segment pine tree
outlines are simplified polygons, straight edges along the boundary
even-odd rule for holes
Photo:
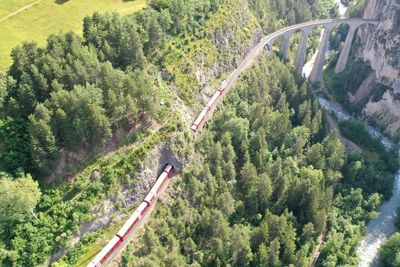
[[[40,174],[47,174],[52,162],[55,158],[56,154],[56,142],[55,137],[50,126],[50,122],[51,114],[49,110],[42,104],[38,104],[34,114],[29,116],[29,123],[30,143],[30,147],[32,158],[32,162],[36,171]]]

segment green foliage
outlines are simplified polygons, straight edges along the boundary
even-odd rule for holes
[[[80,86],[76,86],[72,91],[63,90],[55,92],[51,95],[51,99],[47,104],[50,109],[55,114],[53,124],[57,130],[60,143],[67,146],[72,147],[82,144],[90,144],[92,145],[106,137],[110,136],[111,132],[109,119],[106,116],[106,112],[103,106],[103,102],[101,89],[93,86],[88,86],[84,87]],[[70,129],[67,131],[64,129]]]
[[[358,1],[351,1],[348,6],[348,13],[349,17],[362,18],[365,9],[368,3],[368,1],[366,0],[362,0]]]
[[[0,119],[0,139],[4,147],[4,151],[1,151],[0,156],[1,162],[0,166],[4,168],[7,172],[15,172],[27,166],[30,166],[30,152],[29,147],[23,144],[29,144],[29,134],[27,131],[27,125],[26,121],[18,117],[14,118],[8,116]]]
[[[317,13],[320,14],[320,17],[325,19],[328,18],[336,18],[339,16],[339,12],[338,7],[336,3],[336,1],[324,0],[318,0],[320,1],[316,1],[315,5],[319,6],[320,11]]]
[[[349,26],[345,24],[341,24],[336,28],[333,29],[329,40],[330,49],[333,51],[340,51],[341,49],[341,44],[343,44],[344,43],[348,33],[349,27]],[[334,61],[330,64],[336,64],[337,60],[337,58],[335,58],[331,61]]]
[[[37,214],[38,220],[32,218],[20,222],[10,229],[12,230],[5,242],[15,256],[6,258],[6,262],[20,266],[35,266],[43,263],[48,255],[62,248],[67,248],[72,236],[83,223],[91,220],[91,210],[108,195],[116,194],[116,185],[123,183],[136,183],[135,177],[137,173],[137,168],[155,145],[166,139],[173,128],[163,128],[156,132],[153,132],[138,144],[133,144],[127,147],[122,147],[111,155],[100,159],[86,168],[76,179],[73,183],[45,189],[37,206]],[[84,248],[77,248],[66,259],[71,264],[75,263]],[[92,242],[94,239],[84,240],[82,245]],[[98,176],[93,174],[94,170],[98,172]]]
[[[1,202],[2,222],[9,220],[18,220],[21,216],[25,215],[33,210],[40,197],[41,193],[37,182],[33,180],[30,175],[26,175],[13,179],[5,174],[6,173],[1,173],[1,187],[2,193],[0,194],[2,197]]]
[[[339,124],[341,133],[347,138],[368,149],[368,150],[375,151],[381,153],[385,153],[385,148],[379,139],[372,137],[369,133],[365,125],[362,121],[356,120],[350,120],[348,121],[341,121]]]
[[[5,98],[7,95],[7,84],[8,82],[6,74],[2,72],[0,72],[0,112],[3,108],[3,105]]]
[[[38,172],[42,172],[49,169],[50,167],[51,160],[54,159],[56,152],[56,142],[50,126],[50,120],[51,116],[50,112],[43,104],[39,104],[36,108],[34,115],[30,115],[29,118],[30,124],[29,129],[30,133],[31,145],[30,151],[32,156],[32,160],[34,167]]]
[[[129,66],[132,68],[140,68],[144,66],[146,60],[143,51],[143,45],[140,38],[135,21],[128,18],[121,18],[117,13],[101,15],[96,12],[90,17],[86,17],[84,20],[83,36],[87,44],[90,44],[97,48],[100,56],[100,61],[109,60],[114,66],[125,70]]]
[[[396,267],[400,266],[400,233],[395,233],[389,240],[385,242],[383,246],[380,249],[379,254],[381,261],[384,265],[384,266],[391,267]]]
[[[304,264],[309,262],[317,233],[323,231],[332,197],[331,186],[335,177],[340,178],[340,170],[345,160],[345,150],[332,135],[320,140],[321,119],[317,119],[320,113],[318,106],[312,104],[316,100],[300,85],[296,84],[294,75],[274,56],[262,59],[244,75],[225,100],[222,112],[215,113],[215,118],[196,146],[204,159],[203,167],[193,166],[183,174],[183,180],[176,183],[181,190],[174,189],[174,201],[170,206],[157,208],[157,214],[139,243],[129,249],[129,253],[123,254],[124,264],[128,265],[133,262],[165,262],[166,257],[184,259],[183,264],[191,264],[203,266],[217,265],[247,266],[261,264],[268,266],[282,266]],[[311,160],[312,156],[308,151],[317,144],[321,146],[321,154],[316,153],[323,163]],[[310,105],[310,109],[300,108],[298,104]],[[304,124],[315,125],[308,129]]]
[[[133,178],[151,148],[165,140],[171,132],[181,132],[183,125],[176,114],[167,113],[172,102],[167,102],[164,114],[155,104],[161,91],[159,84],[172,89],[189,104],[201,88],[199,80],[204,75],[213,85],[241,60],[256,32],[270,33],[281,26],[335,14],[330,1],[230,0],[225,1],[191,0],[150,0],[148,8],[132,16],[122,17],[116,14],[94,14],[84,20],[83,37],[70,33],[49,36],[46,47],[40,48],[34,43],[25,43],[13,50],[13,63],[6,77],[0,77],[0,107],[3,112],[0,127],[2,144],[1,160],[10,172],[17,172],[18,167],[43,177],[52,169],[59,150],[65,148],[72,150],[94,148],[115,133],[145,124],[143,128],[126,141],[129,145],[93,162],[72,183],[46,188],[37,206],[38,220],[28,217],[17,221],[8,234],[0,243],[1,264],[32,266],[41,265],[49,255],[60,249],[69,250],[68,255],[57,263],[62,266],[75,264],[87,245],[93,242],[96,235],[86,237],[74,249],[68,248],[71,238],[85,222],[91,221],[91,211],[102,200],[117,193],[121,183],[137,183]],[[122,265],[164,266],[226,266],[264,265],[269,266],[304,266],[309,263],[318,235],[324,230],[333,200],[339,209],[351,214],[358,204],[362,209],[355,218],[363,221],[372,217],[380,200],[380,195],[371,193],[367,200],[360,189],[343,191],[342,197],[334,200],[332,187],[342,178],[342,167],[346,162],[345,149],[335,137],[324,132],[322,113],[315,98],[307,90],[306,84],[299,84],[291,70],[276,58],[264,58],[239,81],[235,90],[227,97],[223,109],[205,131],[196,149],[204,163],[201,167],[192,166],[184,174],[169,206],[157,208],[157,215],[141,239],[140,246],[129,248],[122,260]],[[146,131],[148,119],[156,118],[165,123],[158,132]],[[359,171],[357,164],[347,172]],[[355,245],[351,242],[347,248],[350,252]],[[91,175],[95,169],[98,175]]]
[[[124,72],[115,68],[108,62],[113,59],[96,57],[104,53],[93,46],[87,47],[83,39],[72,33],[68,33],[64,35],[53,35],[49,37],[46,48],[41,49],[32,43],[25,43],[13,51],[13,64],[9,71],[9,77],[6,83],[7,93],[4,104],[5,116],[2,129],[2,136],[5,141],[3,157],[7,160],[7,170],[14,172],[19,167],[26,171],[32,171],[36,176],[46,175],[53,170],[52,162],[57,156],[57,151],[64,147],[74,150],[82,145],[87,148],[99,143],[111,135],[113,129],[124,129],[153,116],[156,108],[154,104],[155,100],[151,78],[142,70],[128,70]],[[102,17],[96,14],[105,21],[110,20],[114,21],[120,18],[106,15]],[[130,62],[136,60],[123,54],[124,59]],[[15,142],[15,138],[24,139],[19,142]],[[16,143],[20,144],[18,148],[12,147]],[[16,151],[25,148],[29,151]],[[6,116],[14,118],[8,120]],[[18,119],[18,123],[12,122]],[[103,58],[106,62],[102,63]]]
[[[379,207],[383,198],[388,199],[391,195],[394,178],[394,174],[398,167],[398,154],[396,150],[390,151],[382,150],[377,159],[371,160],[360,154],[354,153],[350,153],[345,164],[342,172],[344,177],[341,182],[337,187],[338,195],[334,198],[333,206],[329,214],[329,230],[318,261],[317,266],[358,265],[357,261],[356,248],[361,240],[365,232],[365,227],[368,222],[378,216]],[[359,126],[353,131],[360,131],[359,136],[370,139],[364,135],[366,131],[363,124],[352,122],[349,124]]]
[[[150,64],[166,70],[171,83],[177,87],[178,94],[187,102],[193,102],[193,97],[200,89],[197,76],[199,66],[210,71],[207,75],[219,77],[224,71],[232,69],[248,48],[248,43],[254,36],[254,32],[260,27],[266,34],[282,26],[278,19],[286,19],[286,7],[294,14],[293,23],[308,20],[320,12],[326,4],[314,6],[305,1],[289,1],[282,5],[281,1],[272,1],[269,6],[265,1],[256,0],[202,1],[186,1],[178,0],[168,1],[154,0],[149,2],[149,7],[131,16],[123,17],[117,14],[103,14],[95,13],[83,21],[83,37],[71,33],[52,35],[48,38],[46,47],[40,49],[36,43],[24,43],[13,50],[12,55],[13,63],[6,77],[0,77],[0,105],[4,104],[5,116],[9,116],[22,122],[20,127],[4,127],[4,136],[27,137],[18,149],[26,148],[27,152],[17,151],[12,145],[15,141],[5,142],[3,153],[7,159],[7,170],[14,172],[19,167],[38,176],[47,175],[52,172],[54,160],[63,147],[73,151],[82,146],[87,149],[109,137],[114,130],[121,130],[152,117],[155,113],[154,78],[148,74]],[[35,119],[36,107],[43,103],[50,113],[50,121]],[[242,11],[242,6],[249,6],[246,10]],[[211,69],[218,65],[217,71]],[[236,27],[239,21],[242,27]],[[70,107],[66,100],[71,101]]]
[[[15,179],[13,179],[4,173],[0,173],[0,232],[8,237],[9,237],[13,225],[22,220],[27,218],[30,213],[31,215],[40,198],[41,194],[38,184],[30,175],[23,175]]]
[[[372,102],[378,102],[382,97],[384,93],[392,89],[388,86],[381,83],[377,83],[373,91],[373,93],[371,99]]]
[[[351,94],[355,94],[356,90],[360,87],[363,81],[368,77],[372,70],[370,66],[364,62],[358,61],[349,61],[345,70],[338,74],[334,74],[334,61],[332,61],[329,66],[329,67],[324,76],[325,85],[329,92],[333,97],[347,109],[357,114],[361,113],[362,105],[355,105],[351,104],[348,97],[349,93]]]

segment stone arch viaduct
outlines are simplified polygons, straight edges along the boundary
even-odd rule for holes
[[[335,68],[335,73],[340,73],[345,69],[354,35],[358,27],[362,25],[377,25],[378,21],[363,19],[328,19],[326,20],[322,20],[303,23],[290,26],[282,29],[263,38],[262,42],[270,47],[271,47],[278,38],[281,38],[280,54],[285,58],[287,57],[289,39],[292,34],[299,31],[301,32],[301,37],[295,61],[295,66],[298,72],[301,73],[304,65],[306,48],[307,48],[307,41],[309,33],[316,27],[320,26],[324,26],[324,31],[319,48],[315,63],[309,78],[311,82],[318,82],[322,80],[323,67],[326,53],[328,48],[328,41],[333,28],[340,24],[346,24],[350,27],[343,47]]]
[[[286,27],[262,38],[258,44],[250,50],[242,61],[232,73],[226,79],[197,117],[191,128],[192,130],[197,131],[202,129],[206,121],[211,117],[213,112],[218,104],[222,99],[231,89],[241,73],[249,67],[255,60],[258,54],[264,49],[270,51],[273,45],[277,39],[281,38],[280,54],[285,58],[287,57],[289,38],[294,33],[300,31],[302,35],[299,45],[295,61],[295,66],[300,75],[303,69],[307,44],[308,35],[315,27],[324,26],[324,31],[314,66],[309,78],[311,82],[318,82],[322,81],[323,67],[328,46],[329,38],[332,30],[339,24],[348,24],[349,30],[335,69],[335,73],[340,73],[345,69],[347,62],[353,38],[356,30],[362,25],[377,25],[379,21],[364,19],[328,19],[322,20],[307,22]]]

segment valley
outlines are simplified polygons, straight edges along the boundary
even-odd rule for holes
[[[90,13],[94,5],[89,3],[83,20],[83,30],[67,27],[77,33],[60,32],[37,44],[25,43],[14,50],[11,66],[0,75],[0,200],[1,264],[5,266],[87,266],[111,239],[125,244],[101,265],[126,266],[376,266],[379,261],[394,267],[396,259],[389,254],[397,244],[396,236],[385,242],[397,229],[396,208],[399,204],[398,179],[399,162],[394,123],[387,129],[381,128],[384,120],[396,121],[393,116],[368,118],[368,112],[381,110],[388,100],[397,105],[391,87],[395,82],[395,70],[384,60],[385,71],[376,70],[378,62],[371,61],[371,49],[382,50],[379,37],[395,35],[384,30],[393,17],[383,17],[377,13],[395,8],[395,2],[383,4],[375,0],[345,3],[328,0],[320,0],[316,6],[304,1],[259,0],[171,1],[151,0],[145,4],[134,1],[112,4],[113,8],[127,7],[128,16],[111,13]],[[127,240],[118,231],[139,206],[153,206]],[[167,162],[176,168],[167,188],[156,196],[157,204],[147,199]],[[334,70],[349,31],[345,23],[360,25],[348,50],[349,62],[341,73]],[[11,3],[3,8],[5,15],[25,7]],[[65,11],[79,2],[67,1],[57,7]],[[19,18],[35,7],[38,3],[14,15]],[[43,30],[43,36],[50,34],[52,30]],[[103,11],[101,4],[94,10]]]

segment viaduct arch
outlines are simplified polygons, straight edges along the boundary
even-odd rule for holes
[[[299,31],[302,33],[295,60],[295,66],[298,72],[301,73],[304,65],[308,37],[310,33],[315,27],[322,26],[324,27],[324,31],[319,48],[315,63],[309,78],[311,82],[318,82],[322,80],[323,67],[328,46],[329,38],[332,31],[335,27],[341,24],[346,24],[350,27],[343,47],[335,68],[335,73],[340,73],[345,69],[354,35],[357,29],[362,25],[377,25],[379,21],[364,19],[329,19],[325,20],[321,20],[293,25],[285,28],[265,37],[263,41],[271,47],[278,38],[281,38],[280,54],[285,58],[287,57],[289,39],[292,34]]]
[[[309,80],[314,83],[322,81],[323,67],[328,46],[329,38],[332,30],[339,24],[347,24],[350,28],[337,63],[335,69],[335,73],[340,73],[345,69],[347,62],[353,38],[356,30],[362,25],[377,25],[379,21],[366,19],[327,19],[302,23],[286,27],[262,38],[258,44],[252,49],[248,53],[242,61],[223,83],[197,117],[191,127],[192,130],[197,131],[201,130],[207,120],[211,117],[214,110],[225,94],[228,93],[242,72],[251,66],[260,52],[264,49],[270,50],[273,45],[278,38],[282,38],[281,41],[280,52],[285,59],[287,57],[288,47],[288,40],[293,33],[300,31],[302,35],[295,60],[295,66],[298,72],[301,73],[304,65],[308,35],[315,27],[324,26],[324,31],[314,66],[310,75]]]

